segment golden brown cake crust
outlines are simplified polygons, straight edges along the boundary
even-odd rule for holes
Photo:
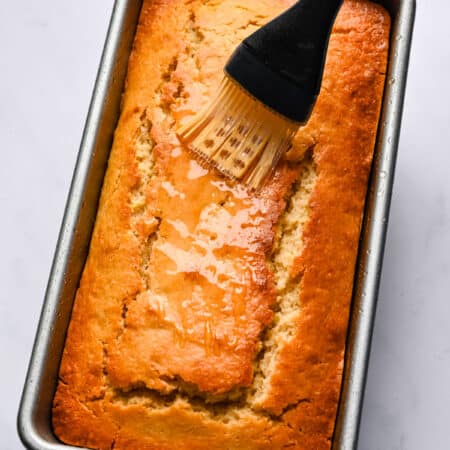
[[[322,90],[310,121],[297,135],[292,149],[275,173],[274,179],[258,194],[249,193],[199,166],[180,144],[174,131],[210,100],[221,79],[223,67],[230,53],[244,37],[292,4],[293,0],[145,0],[130,60],[121,116],[117,126],[89,254],[76,297],[67,337],[53,409],[54,432],[63,442],[95,449],[250,449],[330,449],[341,384],[345,343],[360,228],[383,91],[389,36],[390,18],[382,8],[366,0],[346,0],[338,16],[329,45]]]

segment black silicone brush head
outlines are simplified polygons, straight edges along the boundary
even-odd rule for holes
[[[307,121],[320,89],[329,36],[337,13],[343,0],[301,0],[288,10],[244,40],[231,57],[225,68],[227,74],[259,101],[289,119],[301,123]]]
[[[227,74],[216,97],[208,107],[178,131],[179,138],[197,157],[218,169],[224,175],[232,179],[241,181],[252,189],[258,189],[270,176],[280,159],[289,147],[296,132],[301,124],[307,121],[320,89],[324,62],[331,28],[342,0],[301,0],[290,9],[246,39],[235,51],[225,69]]]

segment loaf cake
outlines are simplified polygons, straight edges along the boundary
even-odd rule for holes
[[[222,69],[234,48],[247,36],[295,2],[291,0],[144,0],[129,65],[121,112],[108,165],[87,261],[77,291],[61,364],[52,417],[55,435],[63,442],[92,449],[160,450],[191,449],[202,450],[331,449],[338,406],[359,236],[384,87],[390,25],[389,16],[383,8],[366,0],[345,0],[332,32],[321,92],[309,122],[296,135],[293,146],[263,189],[255,194],[200,165],[179,142],[175,131],[213,98],[223,75]]]

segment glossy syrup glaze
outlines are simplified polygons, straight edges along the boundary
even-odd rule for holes
[[[136,226],[150,235],[146,245],[151,245],[151,255],[145,269],[147,286],[127,308],[127,326],[120,340],[121,353],[134,356],[137,362],[134,383],[165,391],[172,389],[174,380],[181,380],[207,393],[220,394],[251,383],[254,361],[259,349],[259,338],[265,327],[271,323],[275,298],[273,276],[268,266],[276,223],[285,206],[285,199],[299,170],[282,166],[275,175],[273,182],[256,194],[220,178],[218,174],[203,167],[184,149],[177,145],[158,144],[158,131],[156,126],[152,132],[157,143],[152,153],[155,161],[154,173],[145,193],[147,204],[152,206],[140,218]],[[184,356],[187,352],[192,357],[187,364]],[[152,335],[159,344],[152,346]]]

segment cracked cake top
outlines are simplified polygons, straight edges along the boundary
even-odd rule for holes
[[[88,256],[75,301],[60,371],[60,379],[54,401],[53,422],[56,435],[65,442],[90,448],[143,449],[330,449],[340,391],[346,335],[360,228],[382,97],[389,38],[389,17],[381,7],[366,0],[346,0],[333,29],[321,92],[310,121],[299,132],[289,153],[268,185],[258,193],[249,192],[199,165],[179,142],[174,130],[209,102],[221,80],[224,63],[241,40],[294,2],[285,0],[145,0],[130,60],[120,119],[116,131]]]

